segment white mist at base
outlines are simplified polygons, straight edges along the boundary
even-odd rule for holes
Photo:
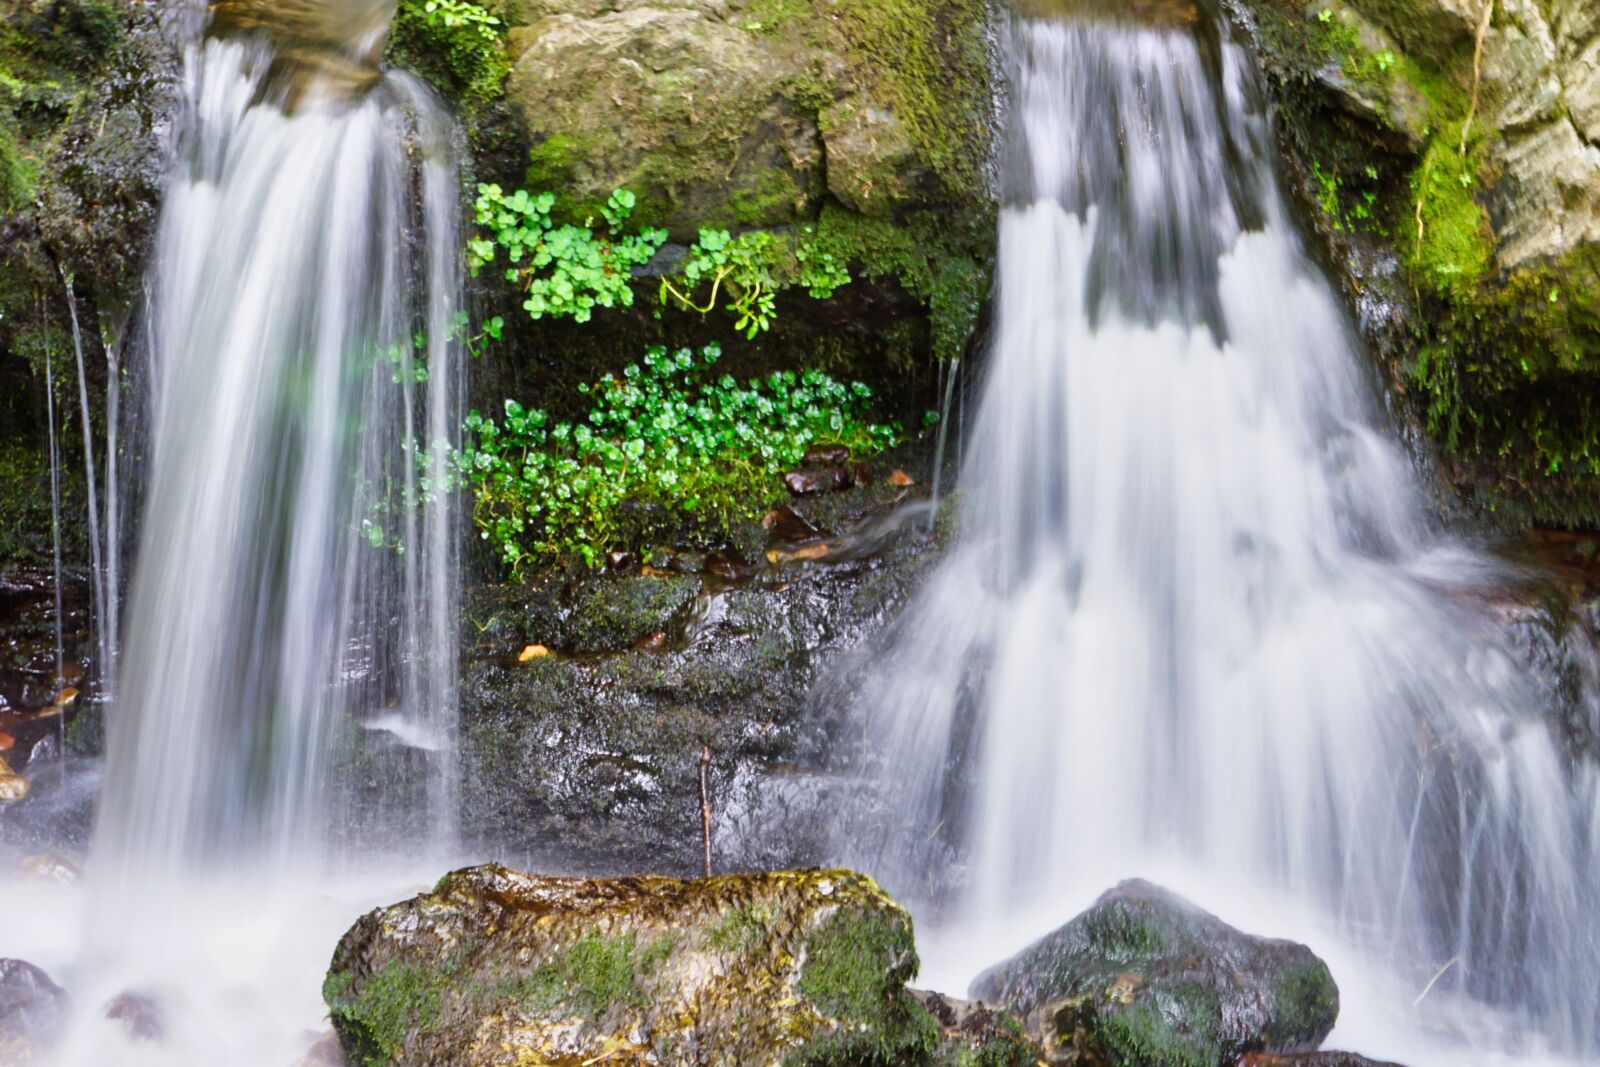
[[[41,1067],[296,1067],[329,1028],[321,991],[335,944],[362,913],[425,891],[445,868],[433,860],[413,871],[379,865],[361,875],[332,876],[320,868],[283,868],[269,877],[220,875],[156,892],[130,892],[122,898],[119,935],[107,939],[101,922],[88,923],[94,887],[33,883],[0,884],[0,942],[7,954],[39,965],[69,992],[70,1006],[64,1037]],[[157,1040],[132,1040],[124,1023],[105,1017],[109,1004],[126,994],[146,999],[162,1032]]]
[[[1270,131],[1246,56],[1226,42],[1212,55],[1182,32],[1024,21],[1013,34],[1015,117],[1002,226],[995,342],[965,468],[960,541],[900,624],[886,674],[859,701],[876,783],[891,811],[850,832],[845,854],[920,907],[927,984],[952,990],[1087,907],[1099,893],[1132,876],[1164,883],[1254,934],[1301,938],[1332,962],[1346,1001],[1335,1043],[1415,1067],[1592,1058],[1600,1034],[1600,774],[1567,752],[1492,609],[1508,570],[1428,529],[1412,467],[1382,431],[1373,386],[1338,301],[1288,222],[1270,162]]]

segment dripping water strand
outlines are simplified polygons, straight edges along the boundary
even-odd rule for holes
[[[104,555],[101,532],[91,411],[82,336],[72,278],[63,268],[61,274],[64,283],[71,324],[76,364],[85,468],[91,575],[94,611],[90,624],[96,639],[98,669],[103,673],[111,661],[110,648],[112,637],[108,632],[106,624],[110,617],[107,602],[103,565]]]

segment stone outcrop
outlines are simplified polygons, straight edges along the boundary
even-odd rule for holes
[[[1252,1052],[1291,1053],[1314,1050],[1333,1028],[1338,1012],[1338,991],[1325,964],[1303,945],[1246,935],[1168,891],[1141,881],[1128,881],[1107,893],[1089,910],[1013,958],[978,977],[970,993],[975,999],[1004,1006],[1022,1016],[1029,1034],[1047,1051],[1049,1064],[1076,1067],[1112,1063],[1130,1067],[1230,1067]]]
[[[700,764],[705,749],[711,756],[706,772],[714,816],[714,859],[719,869],[787,867],[822,861],[831,809],[857,802],[842,794],[847,785],[825,773],[849,701],[813,699],[819,685],[838,684],[853,670],[872,670],[869,640],[898,611],[939,553],[945,530],[929,531],[922,487],[892,485],[890,475],[903,456],[874,467],[873,485],[793,502],[769,530],[752,523],[724,553],[653,552],[604,574],[546,574],[525,587],[487,587],[469,592],[465,615],[461,734],[464,832],[480,849],[605,872],[693,873],[702,866]]]

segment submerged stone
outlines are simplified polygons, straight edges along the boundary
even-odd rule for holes
[[[486,865],[449,874],[431,893],[367,914],[345,935],[337,950],[323,991],[346,1055],[353,1064],[471,1067],[536,1063],[564,1067],[603,1062],[805,1067],[931,1063],[940,1028],[903,985],[918,969],[910,917],[867,877],[847,871],[783,872],[696,880],[547,878]]]
[[[1029,1034],[1049,1050],[1051,1065],[1117,1064],[1121,1067],[1232,1067],[1251,1052],[1293,1053],[1314,1050],[1332,1029],[1338,1014],[1338,992],[1327,966],[1303,945],[1244,934],[1172,893],[1136,879],[1121,884],[1072,921],[1013,958],[978,977],[970,993],[976,999],[1005,1006],[1023,1016]]]
[[[45,1050],[59,1035],[66,1008],[66,994],[41,969],[24,961],[0,958],[0,1062],[14,1067],[41,1062]]]

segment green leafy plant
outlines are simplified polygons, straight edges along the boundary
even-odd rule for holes
[[[506,254],[506,278],[526,291],[525,309],[533,319],[569,316],[580,322],[590,321],[595,309],[632,306],[634,273],[660,251],[669,236],[664,229],[643,227],[628,233],[628,223],[637,202],[634,193],[616,189],[601,210],[603,229],[590,217],[580,225],[555,223],[556,197],[551,193],[505,192],[498,185],[480,185],[476,206],[477,235],[468,243],[469,265],[475,275]],[[734,317],[736,328],[752,339],[773,324],[776,292],[797,285],[817,299],[826,299],[852,280],[843,257],[819,243],[811,226],[791,234],[756,230],[734,236],[728,230],[702,229],[676,273],[659,282],[659,304],[705,315],[722,306]]]
[[[677,278],[664,278],[659,285],[660,304],[708,315],[723,300],[738,329],[751,339],[770,328],[775,314],[775,294],[792,283],[804,287],[813,298],[825,299],[851,280],[843,261],[807,240],[796,241],[765,231],[751,231],[735,237],[725,230],[701,229],[696,243],[691,247]]]
[[[874,424],[865,417],[872,390],[860,383],[846,385],[817,370],[779,372],[740,385],[731,375],[712,376],[721,351],[715,344],[697,351],[651,348],[642,362],[581,389],[593,404],[586,418],[555,423],[545,412],[508,400],[499,421],[474,411],[467,418],[463,448],[454,456],[452,483],[473,492],[472,519],[513,574],[530,564],[577,556],[592,566],[624,537],[624,506],[631,502],[655,505],[711,538],[725,532],[735,520],[754,517],[784,494],[778,474],[801,462],[808,448],[821,444],[847,446],[854,454],[869,455],[897,444],[904,435],[899,423]]]
[[[407,65],[415,67],[439,87],[480,102],[498,97],[510,66],[503,47],[504,26],[501,20],[479,4],[463,0],[402,0],[394,25],[392,48]]]
[[[533,319],[569,316],[579,322],[589,322],[595,308],[630,307],[634,299],[630,282],[634,269],[649,261],[667,239],[666,230],[646,228],[630,235],[622,232],[636,203],[635,195],[625,190],[616,190],[602,210],[607,229],[597,234],[590,218],[583,226],[555,224],[551,214],[557,200],[551,192],[535,195],[521,190],[508,195],[496,184],[479,185],[474,217],[482,233],[468,243],[469,266],[474,274],[495,262],[502,250],[507,258],[506,279],[520,286],[527,296],[523,306]]]

